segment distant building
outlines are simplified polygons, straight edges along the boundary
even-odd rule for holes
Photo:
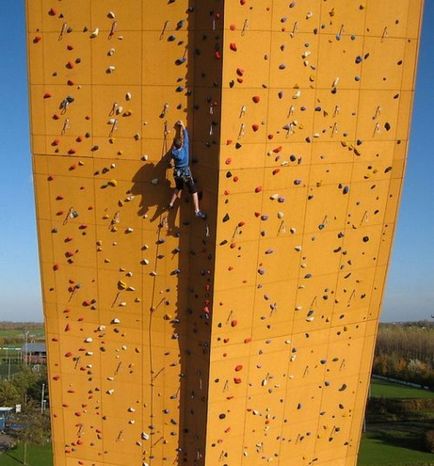
[[[0,407],[0,432],[3,432],[5,429],[8,416],[13,412],[13,408],[11,407]]]
[[[46,347],[45,343],[27,343],[22,346],[22,355],[23,361],[27,364],[46,364],[47,362]]]

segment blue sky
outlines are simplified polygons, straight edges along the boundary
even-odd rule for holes
[[[42,320],[39,272],[29,140],[27,74],[25,42],[24,0],[0,0],[0,17],[2,21],[2,40],[0,44],[0,103],[0,160],[3,168],[0,173],[0,320]],[[384,304],[382,321],[428,319],[434,312],[434,198],[433,194],[434,160],[433,144],[429,137],[434,134],[434,37],[434,1],[426,2],[418,73],[410,149],[403,195]]]

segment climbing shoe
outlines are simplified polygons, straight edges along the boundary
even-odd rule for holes
[[[196,212],[195,211],[195,216],[204,220],[207,218],[207,217],[206,213],[200,210]]]

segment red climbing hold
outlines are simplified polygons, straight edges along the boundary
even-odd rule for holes
[[[254,132],[257,132],[259,129],[259,125],[257,124],[252,124],[252,128]]]
[[[254,103],[259,103],[260,99],[260,96],[253,96],[252,99]]]
[[[237,326],[238,322],[237,320],[232,320],[231,323],[232,328],[233,327]]]
[[[242,365],[238,365],[235,367],[235,371],[238,372],[242,370],[243,368],[243,366]]]
[[[46,99],[51,98],[52,96],[52,94],[48,92],[46,92],[45,94],[44,92],[43,98]]]
[[[229,46],[231,50],[235,52],[237,51],[237,47],[236,43],[229,43],[231,44]]]
[[[39,43],[42,39],[42,37],[40,36],[35,36],[33,40],[33,42],[34,44]]]
[[[236,377],[233,379],[235,384],[240,384],[242,382],[241,378]]]
[[[262,191],[262,186],[257,186],[255,189],[255,193],[258,193]]]
[[[55,16],[57,13],[55,9],[54,8],[50,8],[50,11],[49,9],[48,13],[50,16]]]

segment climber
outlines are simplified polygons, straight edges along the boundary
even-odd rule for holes
[[[193,199],[195,215],[202,219],[206,219],[206,214],[200,210],[197,189],[190,170],[189,163],[189,139],[188,132],[182,120],[176,121],[177,132],[177,136],[175,137],[171,151],[171,155],[174,162],[174,176],[176,187],[168,207],[169,209],[173,209],[176,198],[181,199],[184,183],[188,187]]]

